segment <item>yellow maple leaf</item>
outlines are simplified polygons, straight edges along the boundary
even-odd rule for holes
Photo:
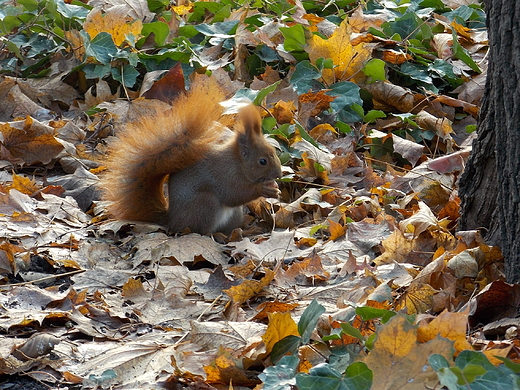
[[[125,14],[115,8],[109,9],[103,16],[101,9],[95,8],[88,15],[83,27],[90,37],[92,39],[102,32],[106,32],[110,34],[116,46],[120,46],[127,40],[127,36],[133,35],[136,39],[140,36],[142,29],[142,20],[134,20]]]
[[[234,304],[240,305],[256,295],[274,279],[274,271],[265,268],[265,275],[260,281],[254,280],[246,280],[237,286],[233,286],[229,289],[223,290],[231,299]]]
[[[269,323],[265,333],[262,338],[266,347],[266,352],[269,353],[271,352],[273,347],[275,343],[289,335],[299,336],[298,329],[296,324],[292,318],[289,312],[283,313],[269,313],[268,317],[269,319]]]
[[[466,349],[473,350],[466,337],[466,332],[468,324],[468,313],[463,312],[459,313],[452,313],[445,310],[442,313],[427,324],[420,324],[418,328],[418,342],[426,342],[433,339],[438,335],[453,341],[455,349],[459,352]]]
[[[413,314],[424,313],[430,310],[433,306],[433,296],[439,292],[430,285],[421,283],[412,283],[407,289],[405,293],[401,296],[396,305],[396,309],[399,310],[406,308],[408,314]]]
[[[417,343],[417,327],[409,322],[403,315],[397,315],[381,328],[377,336],[374,346],[364,361],[373,373],[374,377],[379,379],[373,383],[372,390],[390,389],[411,390],[422,388],[434,388],[429,386],[439,380],[436,375],[428,364],[428,357],[435,352],[442,355],[449,360],[453,354],[452,342],[438,336],[426,343]]]
[[[25,194],[30,195],[36,193],[39,189],[35,182],[29,178],[13,174],[12,179],[13,179],[13,183],[11,187]]]
[[[306,50],[312,63],[316,65],[316,60],[320,58],[332,59],[335,66],[335,69],[324,69],[322,72],[323,79],[329,85],[339,81],[348,80],[356,81],[356,77],[364,78],[364,74],[360,71],[371,55],[371,49],[368,45],[361,43],[355,46],[351,45],[351,38],[352,28],[346,18],[327,40],[315,35],[309,41]]]

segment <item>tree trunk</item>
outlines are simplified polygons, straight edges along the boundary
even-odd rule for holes
[[[491,244],[501,246],[505,259],[506,277],[509,282],[516,283],[520,282],[520,55],[520,2],[508,0],[485,0],[489,39],[489,64],[477,140],[474,143],[472,152],[465,171],[460,180],[459,193],[462,203],[460,225],[461,230],[484,228],[486,241]]]

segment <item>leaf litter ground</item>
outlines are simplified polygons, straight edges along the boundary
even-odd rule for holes
[[[465,126],[474,124],[482,89],[482,77],[473,72],[471,82],[460,85],[458,99],[436,92],[430,95],[385,81],[384,62],[373,55],[378,49],[387,64],[399,65],[413,58],[393,48],[398,42],[366,33],[368,26],[381,28],[391,37],[411,22],[406,14],[393,25],[383,25],[390,15],[364,14],[361,6],[340,27],[320,22],[320,33],[307,42],[308,61],[294,61],[303,29],[296,24],[281,28],[286,47],[277,53],[292,65],[289,87],[270,66],[251,86],[266,91],[264,96],[280,132],[274,137],[288,154],[281,199],[251,204],[252,214],[267,233],[254,236],[206,237],[196,235],[168,236],[156,225],[106,220],[103,210],[95,187],[105,153],[102,129],[116,127],[132,120],[133,112],[147,109],[147,100],[118,101],[105,81],[96,82],[97,95],[87,92],[77,106],[84,109],[96,106],[105,111],[87,122],[75,111],[59,120],[44,119],[55,93],[70,108],[81,95],[61,79],[72,68],[57,57],[55,71],[44,79],[53,86],[43,90],[41,79],[19,79],[3,75],[0,83],[7,102],[2,108],[2,170],[0,174],[0,271],[3,277],[0,298],[0,371],[13,386],[23,375],[58,388],[112,388],[117,389],[190,387],[253,387],[259,384],[258,374],[276,362],[259,377],[269,389],[273,368],[289,375],[286,384],[315,389],[307,383],[329,377],[328,386],[348,383],[354,388],[418,388],[418,384],[458,386],[456,376],[473,379],[471,360],[487,367],[482,377],[495,375],[502,358],[517,359],[516,314],[518,287],[503,283],[501,251],[486,244],[477,231],[455,233],[458,212],[457,181],[472,147]],[[476,60],[486,42],[477,32],[435,15],[435,23],[457,31]],[[327,110],[337,112],[341,121],[362,123],[340,136],[327,121],[316,124],[314,119]],[[361,119],[354,109],[360,86],[371,94],[375,107]],[[469,75],[474,63],[455,43],[450,60]],[[424,69],[412,63],[400,70],[417,82],[433,82]],[[439,57],[446,51],[451,33],[433,37]],[[214,66],[214,72],[228,89],[236,82]],[[288,350],[300,358],[296,361],[278,359]],[[317,80],[329,90],[310,93]],[[285,133],[296,117],[300,131]],[[116,17],[101,32],[120,27]],[[253,37],[244,33],[243,39],[272,39],[268,34]],[[441,72],[442,63],[432,62],[430,71]],[[473,350],[484,351],[485,358],[466,353]],[[98,10],[90,15],[91,21],[100,17]],[[13,175],[12,166],[25,166]]]

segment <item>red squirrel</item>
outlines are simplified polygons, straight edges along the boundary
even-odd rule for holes
[[[107,163],[108,170],[101,180],[103,198],[110,202],[109,211],[118,219],[153,222],[165,226],[170,233],[182,232],[188,229],[192,232],[207,234],[215,232],[229,233],[242,224],[244,215],[242,206],[260,197],[278,197],[280,192],[275,179],[281,177],[281,165],[274,149],[262,135],[260,114],[251,105],[239,113],[240,124],[232,136],[228,136],[229,130],[217,122],[224,111],[219,103],[224,98],[214,82],[195,83],[190,91],[179,96],[173,103],[172,109],[151,117],[144,117],[126,128],[117,138],[111,147],[111,154]],[[168,176],[168,199],[164,197],[163,184]]]

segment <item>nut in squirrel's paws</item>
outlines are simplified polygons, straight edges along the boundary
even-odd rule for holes
[[[268,180],[263,183],[262,194],[262,196],[269,198],[278,198],[281,192],[280,191],[277,182],[274,180]]]

